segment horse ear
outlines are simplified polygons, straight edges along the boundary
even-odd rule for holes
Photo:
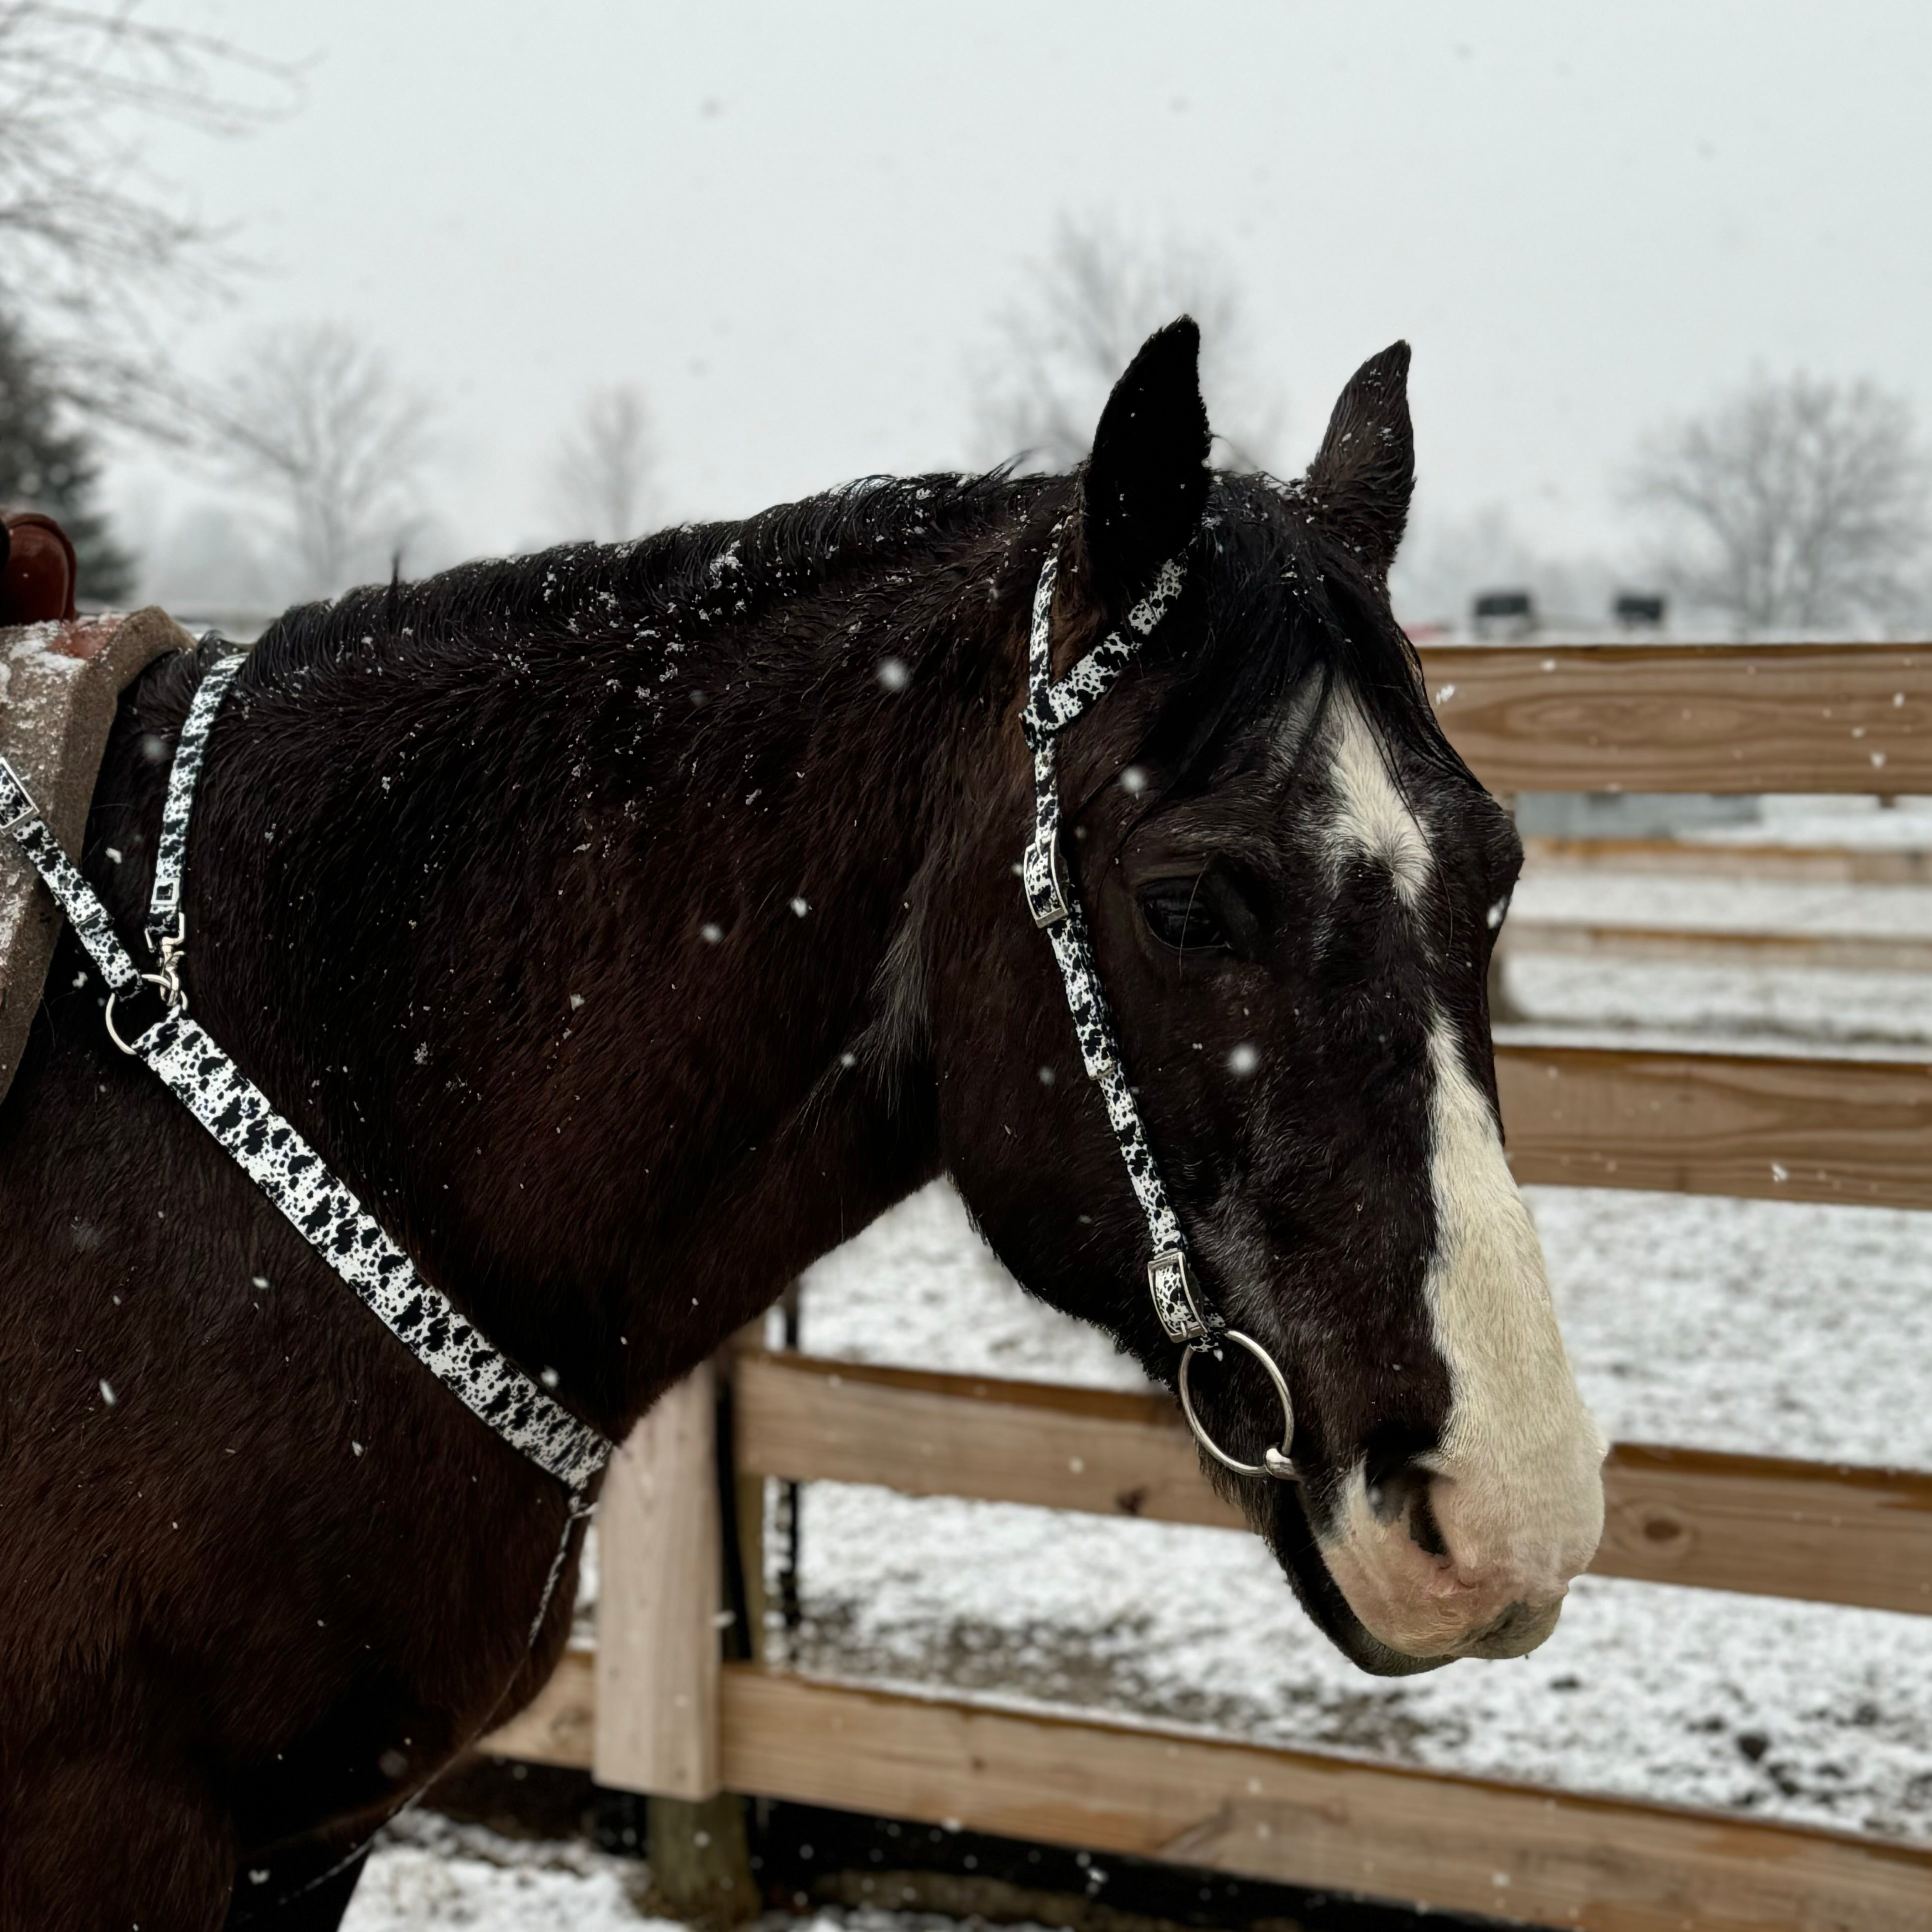
[[[1210,430],[1198,382],[1199,330],[1193,319],[1185,315],[1150,336],[1117,383],[1101,416],[1084,479],[1083,533],[1093,588],[1107,608],[1118,610],[1148,586],[1162,563],[1185,548],[1201,517],[1208,492]]]
[[[1306,476],[1308,496],[1319,518],[1358,555],[1376,583],[1384,582],[1403,533],[1414,485],[1414,444],[1406,386],[1412,355],[1407,342],[1398,341],[1361,365],[1336,404],[1324,441]]]

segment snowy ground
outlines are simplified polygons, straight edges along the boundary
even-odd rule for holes
[[[458,1826],[428,1814],[415,1813],[396,1822],[374,1852],[344,1922],[344,1932],[419,1932],[419,1928],[461,1927],[498,1932],[674,1932],[669,1922],[645,1916],[634,1903],[644,1870],[636,1862],[601,1854],[577,1844],[515,1841],[476,1827]]]
[[[639,1864],[562,1842],[525,1843],[418,1813],[400,1822],[374,1853],[343,1924],[343,1932],[436,1932],[436,1928],[467,1928],[467,1932],[683,1932],[681,1927],[642,1910],[638,1902],[646,1875]],[[958,1932],[958,1921],[922,1912],[834,1908],[802,1916],[772,1913],[760,1922],[762,1932]],[[1009,1932],[1041,1932],[1041,1929],[1019,1924]]]

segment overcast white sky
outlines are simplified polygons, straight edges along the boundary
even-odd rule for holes
[[[1364,4],[856,4],[657,6],[611,1],[157,0],[158,11],[309,62],[298,110],[245,142],[158,140],[154,160],[263,265],[232,305],[199,318],[184,353],[213,370],[250,328],[283,318],[352,320],[445,404],[432,500],[462,548],[509,548],[548,537],[548,449],[585,388],[634,380],[656,411],[669,514],[736,514],[860,473],[958,464],[969,445],[968,359],[1064,214],[1108,214],[1131,232],[1184,238],[1222,255],[1246,302],[1251,358],[1286,402],[1287,447],[1299,466],[1351,368],[1396,335],[1410,338],[1424,505],[1441,519],[1501,502],[1540,544],[1569,551],[1614,550],[1622,542],[1614,478],[1643,426],[1705,402],[1756,368],[1875,376],[1932,418],[1932,8],[1901,0]]]

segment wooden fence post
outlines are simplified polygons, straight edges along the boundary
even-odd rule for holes
[[[721,1542],[715,1461],[714,1372],[708,1363],[662,1396],[614,1457],[600,1501],[596,1730],[593,1766],[596,1781],[616,1788],[694,1801],[710,1798],[719,1790],[718,1685]]]
[[[592,1773],[598,1784],[649,1795],[649,1852],[656,1901],[668,1911],[703,1924],[733,1925],[755,1916],[760,1904],[750,1871],[741,1802],[722,1790],[719,1720],[723,1552],[717,1448],[717,1373],[708,1362],[661,1397],[614,1457],[600,1499],[596,1719]]]

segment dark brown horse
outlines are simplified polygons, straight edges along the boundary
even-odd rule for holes
[[[463,569],[290,613],[256,646],[217,724],[193,832],[186,898],[194,1012],[436,1282],[521,1366],[613,1437],[840,1238],[943,1171],[1018,1278],[1172,1379],[1177,1358],[1147,1299],[1143,1226],[1014,872],[1031,826],[1030,766],[1020,729],[1030,594],[1060,529],[1055,646],[1064,667],[1183,552],[1186,588],[1138,662],[1066,740],[1062,766],[1076,872],[1142,1114],[1210,1292],[1287,1371],[1301,1484],[1229,1478],[1315,1619],[1350,1656],[1381,1672],[1530,1648],[1597,1540],[1601,1444],[1570,1383],[1532,1232],[1500,1152],[1484,989],[1486,958],[1520,856],[1510,826],[1441,738],[1384,589],[1411,490],[1405,349],[1364,368],[1301,483],[1210,474],[1191,322],[1156,336],[1120,382],[1079,477],[872,482],[736,524]],[[0,1918],[7,1932],[334,1924],[356,1868],[322,1879],[404,1795],[541,1684],[565,1640],[568,1590],[526,1636],[565,1516],[564,1492],[478,1423],[376,1322],[171,1096],[104,1034],[100,985],[70,940],[0,1123]],[[203,666],[184,656],[154,666],[125,700],[88,825],[87,873],[136,946],[170,751]],[[1223,1366],[1198,1388],[1217,1438],[1252,1459],[1280,1424],[1259,1375]]]

